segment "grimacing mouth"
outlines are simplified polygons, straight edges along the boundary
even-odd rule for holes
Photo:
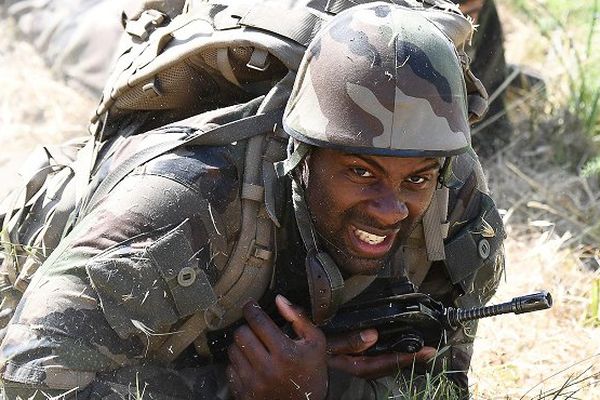
[[[353,232],[356,237],[360,240],[371,245],[376,245],[381,243],[386,239],[387,235],[382,236],[359,229],[355,227],[352,227]]]

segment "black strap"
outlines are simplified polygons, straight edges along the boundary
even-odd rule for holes
[[[309,287],[313,322],[319,325],[324,324],[335,314],[343,299],[344,278],[335,262],[327,253],[318,250],[316,234],[305,199],[305,195],[301,185],[296,179],[292,179],[292,198],[298,230],[307,250],[305,265]]]
[[[155,145],[141,151],[121,164],[102,181],[88,202],[82,209],[81,216],[87,215],[92,208],[111,191],[120,182],[136,168],[161,155],[183,146],[196,146],[201,145],[222,146],[252,137],[263,133],[272,131],[274,126],[281,121],[283,109],[276,109],[264,113],[240,119],[217,127],[207,131],[196,130],[191,136]],[[175,130],[181,133],[181,128],[173,124],[161,129],[167,134]]]

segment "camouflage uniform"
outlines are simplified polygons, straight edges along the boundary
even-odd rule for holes
[[[70,83],[81,87],[94,97],[100,94],[116,55],[123,30],[124,18],[135,19],[144,7],[155,7],[169,15],[175,15],[181,12],[183,0],[130,0],[117,2],[109,0],[55,0],[49,1],[27,0],[1,0],[0,11],[3,6],[7,14],[15,18],[18,27],[22,34],[28,38],[39,51],[46,64]]]
[[[176,332],[186,318],[200,310],[210,301],[208,294],[233,247],[241,228],[241,182],[244,141],[226,146],[189,146],[160,156],[138,168],[117,185],[113,191],[76,225],[35,275],[16,310],[0,350],[4,388],[7,398],[55,396],[67,392],[77,398],[120,398],[138,395],[153,398],[228,398],[222,363],[207,361],[190,348],[168,366],[153,359],[155,352],[169,332]],[[468,151],[456,156],[451,176],[445,181],[449,186],[448,260],[429,262],[424,252],[423,226],[419,225],[369,291],[406,276],[422,290],[448,305],[472,306],[487,302],[495,290],[502,265],[502,229],[485,233],[492,243],[492,253],[483,254],[475,247],[463,244],[481,241],[486,220],[498,215],[490,199],[475,154]],[[268,309],[272,308],[272,295],[280,292],[296,303],[308,309],[308,290],[304,268],[305,256],[291,202],[289,177],[284,177],[278,186],[284,200],[279,211],[281,226],[277,231],[278,251],[273,285],[260,302]],[[370,381],[354,378],[331,371],[329,399],[368,399],[393,394],[396,386],[393,377]],[[133,136],[107,147],[97,173],[100,179],[116,168],[131,155],[156,143],[190,133],[185,129],[174,129],[169,136],[154,132]],[[444,353],[455,381],[466,388],[475,323],[451,333],[449,350]],[[449,114],[438,118],[456,129],[456,147],[467,147],[468,127]],[[182,282],[178,278],[183,268],[192,265],[198,267],[203,273],[193,282]],[[405,92],[421,106],[436,107],[430,93]],[[421,78],[431,83],[431,91],[440,90],[435,75]],[[418,50],[406,47],[416,57],[429,57]],[[396,146],[390,132],[383,145]],[[447,268],[457,263],[456,256],[464,269]],[[450,92],[463,89],[449,86]]]

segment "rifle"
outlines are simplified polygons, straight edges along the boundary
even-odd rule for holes
[[[341,308],[335,316],[320,328],[328,335],[344,333],[371,328],[378,329],[379,338],[376,344],[365,352],[366,356],[392,352],[413,353],[417,352],[425,345],[437,348],[444,344],[447,331],[458,327],[464,322],[509,313],[519,314],[546,309],[552,307],[552,297],[546,290],[537,293],[516,297],[509,302],[495,305],[479,307],[469,309],[446,307],[441,303],[422,293],[409,293],[389,296],[382,298],[373,298]]]
[[[414,292],[414,287],[409,281],[395,284],[393,294],[372,293],[364,298],[359,298],[341,307],[333,318],[320,327],[326,335],[340,334],[372,328],[378,329],[379,338],[375,345],[368,349],[364,354],[371,355],[394,352],[409,353],[416,353],[425,345],[438,348],[446,343],[446,331],[459,327],[464,322],[509,313],[521,314],[550,308],[553,302],[550,293],[545,291],[513,298],[510,302],[494,305],[467,309],[446,307],[426,294]],[[233,331],[245,322],[241,320],[235,324],[221,331],[207,333],[207,343],[214,360],[225,360],[228,346],[232,343]],[[279,315],[270,315],[281,328],[292,337],[294,334],[290,327]]]

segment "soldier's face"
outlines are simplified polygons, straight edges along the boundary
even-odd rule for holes
[[[333,150],[318,148],[311,155],[308,161],[308,173],[306,177],[306,197],[313,221],[323,245],[345,274],[375,274],[381,269],[400,244],[407,238],[430,204],[438,179],[440,166],[438,160],[433,158],[404,158],[347,154]]]

